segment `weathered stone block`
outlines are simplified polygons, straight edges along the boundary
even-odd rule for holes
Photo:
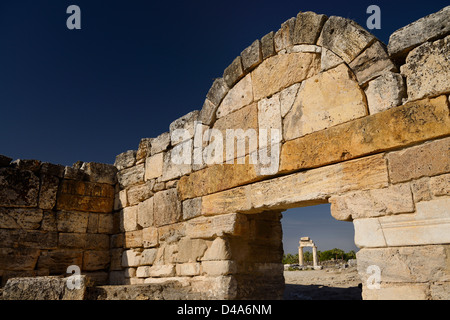
[[[0,270],[34,270],[40,254],[40,250],[31,248],[0,248]]]
[[[146,249],[142,252],[140,260],[140,265],[152,265],[156,259],[157,249],[153,248],[154,249]]]
[[[217,78],[213,83],[210,89],[207,94],[206,98],[210,101],[216,106],[220,105],[220,104],[222,100],[225,96],[229,89],[225,82],[223,78]]]
[[[153,179],[154,180],[149,180],[147,181],[143,184],[130,187],[126,192],[126,196],[127,204],[126,206],[133,206],[150,198],[154,194],[153,189],[153,188],[155,184],[155,180]],[[119,194],[119,198],[122,196],[121,193],[126,191],[121,191]],[[126,203],[126,202],[122,200],[121,203]]]
[[[374,43],[351,62],[349,66],[354,73],[360,85],[364,85],[369,81],[381,75],[382,73],[392,71],[398,71],[396,67],[387,54],[385,46],[379,41],[375,41]]]
[[[236,214],[227,214],[223,215],[210,217],[201,217],[190,220],[186,222],[186,233],[193,239],[207,239],[229,235],[244,235],[248,230],[248,221],[244,215]]]
[[[450,174],[444,174],[444,175],[433,177],[430,180],[430,189],[431,193],[435,196],[446,196],[450,195]]]
[[[244,73],[242,63],[242,59],[239,55],[238,57],[234,59],[232,63],[224,70],[223,78],[229,88],[232,88],[236,82],[240,80],[244,75]]]
[[[293,45],[293,39],[295,24],[295,18],[290,18],[282,24],[280,29],[275,33],[274,37],[274,41],[275,51],[278,52],[289,47]]]
[[[89,215],[88,213],[81,212],[63,211],[59,211],[61,212],[57,212],[57,228],[59,232],[83,233],[87,232],[88,223]]]
[[[124,231],[132,231],[137,230],[137,214],[138,206],[136,205],[137,206],[128,207],[123,209],[121,213],[121,220],[122,218],[121,225],[121,230]]]
[[[216,114],[217,118],[221,118],[243,107],[248,105],[253,102],[253,94],[252,79],[250,74],[239,81],[227,94],[218,108]]]
[[[129,205],[128,203],[127,196],[127,190],[121,190],[121,191],[115,194],[114,205],[114,210],[119,210]]]
[[[315,167],[342,161],[369,154],[395,148],[404,147],[416,143],[449,134],[450,122],[446,97],[442,96],[438,98],[414,102],[373,115],[362,118],[286,142],[282,147],[281,154],[281,167],[280,171],[284,172]]]
[[[83,266],[82,270],[87,271],[94,271],[107,269],[110,264],[110,252],[108,251],[101,251],[95,250],[97,251],[85,251],[83,255]]]
[[[164,154],[162,175],[161,180],[163,181],[167,181],[175,179],[192,172],[193,143],[193,139],[189,140],[179,144],[169,151]]]
[[[199,119],[204,125],[210,126],[215,122],[216,118],[216,116],[217,106],[207,99],[206,98],[202,108],[200,112]]]
[[[9,165],[12,160],[12,158],[2,155],[0,155],[0,167],[5,167]]]
[[[194,125],[197,120],[198,122],[199,112],[200,111],[196,110],[185,115],[174,121],[170,124],[171,144],[173,146],[186,141],[193,138],[195,131],[195,127]],[[180,137],[173,132],[179,130],[183,130],[184,134]]]
[[[332,51],[339,56],[346,62],[349,63],[361,53],[375,38],[367,31],[355,22],[349,19],[335,16],[331,16],[325,23],[317,44]]]
[[[143,228],[145,228],[153,226],[154,222],[154,199],[153,197],[151,198],[146,200],[140,203],[139,203],[137,211],[137,224]]]
[[[197,217],[201,215],[202,202],[202,198],[200,196],[199,198],[185,200],[182,203],[183,220],[188,220]]]
[[[146,228],[142,229],[142,240],[144,248],[148,248],[157,246],[159,244],[158,235],[158,229],[154,227],[148,227],[150,228]]]
[[[286,116],[284,120],[284,140],[291,140],[312,132],[318,131],[338,124],[359,118],[367,115],[365,97],[357,82],[355,81],[351,72],[346,65],[342,64],[337,67],[306,80],[302,83],[296,100],[291,110]],[[336,88],[336,90],[329,91],[330,86]]]
[[[450,77],[450,35],[445,38],[431,43],[425,43],[408,54],[405,64],[401,68],[402,75],[406,77],[408,92],[408,97],[409,101],[415,100],[450,92],[450,85],[448,80]]]
[[[142,248],[143,246],[143,231],[142,229],[140,230],[133,231],[127,232],[125,232],[124,246],[126,248]]]
[[[248,72],[254,68],[262,62],[262,58],[261,45],[260,40],[255,40],[252,44],[241,52],[241,56],[243,68],[244,72],[247,73]]]
[[[325,71],[334,68],[340,64],[344,63],[344,60],[333,52],[332,51],[325,48],[322,48],[321,61],[321,66],[320,71]]]
[[[178,254],[176,260],[177,263],[183,263],[200,261],[207,248],[206,240],[198,239],[183,238],[178,244]]]
[[[117,176],[119,184],[121,188],[126,188],[133,185],[139,184],[144,182],[145,166],[143,163],[138,165],[119,171]]]
[[[43,252],[39,258],[38,263],[38,269],[48,269],[50,273],[57,274],[64,274],[67,272],[67,268],[72,265],[76,265],[81,268],[82,264],[83,252],[82,250],[76,250],[58,249],[47,252]]]
[[[201,260],[204,261],[225,260],[230,260],[231,258],[231,250],[229,240],[228,242],[226,238],[222,238],[218,237],[213,241],[211,245],[205,253]]]
[[[63,180],[57,196],[57,201],[56,210],[98,212],[107,213],[112,211],[114,203],[114,187],[108,184],[103,184],[81,181]]]
[[[170,144],[170,132],[165,132],[152,140],[151,153],[151,155],[153,155],[161,152],[166,150]]]
[[[230,260],[226,260],[224,261],[202,261],[202,269],[203,273],[209,276],[219,276],[233,274],[237,272],[237,265],[235,261]]]
[[[21,170],[13,168],[0,168],[0,206],[11,207],[37,207],[38,203],[37,204],[39,189],[39,179],[35,174],[30,171]]]
[[[42,162],[38,160],[26,159],[18,159],[14,161],[11,164],[12,167],[21,170],[32,171],[33,173],[37,173],[40,169],[41,163]]]
[[[87,238],[87,234],[85,233],[59,233],[58,236],[58,247],[61,248],[67,248],[74,249],[72,248],[80,249],[84,249],[86,246]]]
[[[177,189],[170,189],[168,190],[159,192],[154,195],[154,217],[155,225],[158,227],[169,224],[175,223],[180,221],[182,217],[181,203],[178,197]]]
[[[258,103],[258,127],[260,135],[259,138],[259,151],[263,148],[271,147],[272,144],[276,144],[282,141],[282,130],[283,132],[281,112],[280,94],[276,94],[270,98],[260,100]],[[279,134],[278,138],[274,138],[272,130],[277,130]],[[267,131],[267,138],[262,134]]]
[[[89,163],[83,163],[81,168],[87,175],[89,181],[99,183],[104,183],[114,185],[117,183],[117,169],[114,165],[104,164],[91,162]]]
[[[320,69],[320,55],[313,53],[291,53],[293,54],[278,55],[265,60],[252,72],[252,76],[254,95],[255,100],[270,96],[285,88],[302,81],[317,74]]]
[[[139,146],[136,155],[136,163],[139,164],[143,162],[144,160],[145,159],[151,155],[151,152],[152,138],[144,138],[140,140]]]
[[[98,221],[98,233],[113,234],[115,230],[114,223],[114,218],[113,214],[99,214]]]
[[[176,267],[176,274],[179,276],[196,276],[200,275],[201,270],[201,266],[200,263],[186,263],[182,264],[177,264]]]
[[[401,57],[406,55],[413,48],[425,42],[447,35],[450,31],[450,25],[448,22],[448,18],[450,14],[450,5],[437,12],[420,19],[396,31],[390,36],[388,48],[390,55],[394,57]]]
[[[370,114],[374,114],[401,105],[404,97],[406,97],[406,88],[402,77],[400,74],[389,72],[385,72],[379,77],[369,82],[366,90],[365,91]]]
[[[43,218],[43,211],[39,209],[17,208],[0,208],[0,228],[11,229],[21,229],[32,230],[39,229]]]
[[[262,59],[264,60],[276,54],[275,48],[274,45],[274,32],[271,32],[262,37],[261,42]]]
[[[118,170],[122,170],[134,166],[136,163],[136,155],[137,151],[133,150],[129,150],[129,151],[124,152],[116,156],[116,159],[114,164]]]
[[[399,151],[388,153],[387,157],[389,164],[389,174],[391,182],[394,183],[402,182],[426,176],[432,176],[450,172],[450,138],[446,138],[426,143]]]
[[[49,210],[53,209],[56,204],[56,200],[59,183],[59,178],[55,176],[47,175],[41,175],[41,187],[39,193],[39,208]]]
[[[140,264],[141,254],[142,254],[141,250],[133,249],[129,250],[125,250],[122,255],[122,266],[125,267],[138,267]]]
[[[316,44],[324,24],[327,19],[327,16],[319,14],[312,12],[299,12],[296,18],[295,27],[293,35],[293,44]]]

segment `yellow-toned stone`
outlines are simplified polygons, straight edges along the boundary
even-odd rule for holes
[[[444,95],[434,99],[426,99],[414,102],[373,115],[358,119],[287,142],[282,146],[280,171],[285,172],[301,169],[317,167],[387,150],[406,146],[450,134],[450,119],[447,99]]]
[[[284,120],[284,136],[285,140],[291,140],[312,132],[318,131],[342,123],[368,115],[364,92],[360,88],[351,71],[345,64],[340,64],[339,66],[308,79],[303,82],[292,108],[286,116]]]
[[[320,54],[316,53],[305,53],[294,53],[275,56],[265,60],[252,72],[253,88],[255,101],[259,100],[262,98],[267,97],[291,85],[302,81],[317,74],[320,70]]]

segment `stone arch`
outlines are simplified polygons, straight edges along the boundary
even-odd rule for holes
[[[388,48],[355,22],[341,17],[329,17],[311,12],[302,12],[248,47],[225,69],[223,77],[215,80],[207,94],[203,108],[172,122],[169,132],[155,139],[143,139],[137,153],[150,155],[135,157],[136,163],[145,163],[145,180],[164,183],[167,190],[158,192],[151,198],[154,221],[150,230],[156,230],[159,260],[152,266],[137,266],[135,282],[155,282],[154,277],[180,276],[198,291],[216,298],[278,298],[282,297],[281,235],[280,212],[286,209],[330,202],[333,216],[338,220],[353,221],[355,228],[355,242],[361,249],[358,255],[359,272],[363,280],[367,279],[367,265],[380,265],[384,277],[379,291],[368,290],[364,283],[364,299],[412,295],[421,298],[439,296],[439,288],[448,287],[448,281],[425,273],[421,276],[400,274],[384,257],[389,254],[417,268],[421,259],[409,253],[432,249],[448,257],[448,201],[449,143],[448,84],[436,86],[436,82],[424,89],[423,74],[413,72],[420,60],[439,77],[448,79],[448,68],[440,69],[428,62],[436,58],[447,66],[449,61],[440,54],[448,51],[447,31],[437,34],[433,27],[426,30],[423,42],[407,43],[409,35],[421,25],[434,25],[429,21],[443,19],[447,8],[431,17],[425,18],[394,33]],[[234,149],[214,163],[204,163],[204,152],[214,141],[226,146],[226,132],[229,128],[257,134],[257,144],[247,144],[244,152],[238,155]],[[267,174],[260,162],[251,162],[261,150],[271,152],[276,168]],[[173,165],[170,158],[187,149],[190,159],[181,165]],[[280,136],[266,137],[261,133],[270,129],[280,130]],[[441,259],[436,269],[448,269],[448,260]],[[173,133],[184,130],[183,138],[175,141]],[[132,188],[126,187],[118,195],[129,196]],[[243,134],[236,139],[250,142],[251,136]],[[193,254],[192,246],[204,248],[204,252]],[[127,254],[140,255],[142,250],[130,249]],[[211,133],[214,128],[215,140],[209,140]],[[125,219],[130,208],[124,208]],[[437,226],[428,221],[440,221]]]

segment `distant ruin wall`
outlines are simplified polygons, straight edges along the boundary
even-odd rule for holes
[[[112,166],[92,163],[81,164],[77,167],[67,167],[31,160],[18,160],[11,163],[9,158],[1,157],[0,162],[0,275],[3,286],[9,278],[66,274],[68,266],[77,265],[83,274],[88,274],[95,283],[104,284],[108,282],[108,275],[111,264],[110,235],[117,233],[112,212],[114,199],[114,186],[116,182],[116,168]]]
[[[208,93],[203,108],[174,121],[167,132],[155,138],[142,139],[137,150],[124,152],[116,157],[117,179],[113,208],[111,191],[115,181],[69,181],[66,176],[59,175],[56,206],[49,209],[39,207],[37,194],[45,190],[43,176],[2,167],[4,185],[7,177],[14,176],[33,193],[9,200],[0,206],[13,206],[13,202],[32,207],[45,217],[46,209],[63,218],[65,210],[77,212],[84,225],[80,230],[64,227],[46,232],[59,240],[51,249],[34,248],[36,257],[26,270],[29,274],[40,270],[38,260],[64,245],[65,238],[79,238],[61,252],[76,252],[82,259],[68,261],[86,264],[91,258],[97,263],[86,271],[109,273],[109,284],[158,284],[170,282],[211,299],[280,299],[285,285],[283,281],[281,211],[291,208],[331,202],[332,217],[355,224],[355,244],[360,248],[357,257],[364,299],[448,299],[450,290],[450,118],[449,110],[450,78],[450,6],[395,32],[387,47],[353,21],[339,17],[328,17],[310,12],[302,12],[248,47],[225,70],[222,78],[216,79]],[[8,229],[2,227],[5,257],[27,241],[14,241],[14,230],[22,230],[13,221]],[[92,183],[104,198],[85,208],[86,191],[65,194],[65,190],[78,190],[78,183],[87,191]],[[229,129],[246,133],[232,142],[249,142],[242,150],[226,149],[225,138]],[[110,238],[110,245],[91,247],[83,240],[93,235]],[[110,230],[89,229],[91,218],[109,219]],[[372,265],[381,271],[377,289],[372,289],[368,281]],[[42,234],[43,222],[32,231]],[[14,190],[13,184],[6,182],[6,187]],[[58,202],[69,204],[60,208]],[[97,212],[96,206],[107,210]]]

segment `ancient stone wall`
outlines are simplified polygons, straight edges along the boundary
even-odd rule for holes
[[[31,224],[36,232],[49,234],[58,239],[57,247],[32,249],[39,251],[27,271],[40,270],[35,264],[69,241],[62,253],[77,252],[78,262],[95,261],[96,268],[109,271],[109,284],[155,284],[170,283],[206,298],[221,299],[277,299],[282,297],[283,283],[281,211],[291,208],[331,202],[332,217],[355,224],[355,244],[360,248],[357,258],[365,299],[391,298],[448,299],[450,290],[450,117],[449,112],[450,76],[450,38],[449,7],[394,32],[387,47],[357,23],[344,18],[303,12],[283,23],[278,31],[270,33],[249,45],[225,70],[222,77],[214,81],[201,110],[194,111],[174,121],[167,132],[156,137],[142,139],[137,150],[124,152],[116,157],[117,187],[113,188],[115,181],[98,181],[103,175],[91,175],[92,181],[73,181],[60,173],[55,207],[41,209],[36,199],[45,199],[44,175],[11,168],[2,169],[4,179],[16,176],[25,189],[35,190],[29,202],[23,194],[14,201],[0,194],[1,205],[39,208],[44,220],[46,209],[58,217],[75,210],[67,219],[84,216],[84,223],[56,224],[56,230],[42,231],[43,223]],[[85,207],[91,184],[99,186],[99,193],[107,198],[108,210],[98,212],[96,205],[105,208],[99,201]],[[12,242],[14,231],[2,227],[6,233],[6,254],[27,241]],[[100,247],[101,240],[91,247],[87,239],[92,235],[107,237],[111,234],[109,247]],[[373,267],[380,269],[379,288],[373,289],[369,281]],[[100,229],[100,217],[108,219],[110,228]],[[99,225],[90,232],[91,219],[98,219]],[[24,228],[15,219],[11,224],[12,229]],[[234,130],[232,139],[226,139],[229,130]],[[107,251],[111,258],[107,267]],[[112,189],[115,193],[112,207]]]
[[[79,163],[74,167],[65,167],[33,160],[17,160],[11,163],[11,158],[0,156],[0,278],[3,286],[9,278],[37,276],[65,275],[69,266],[76,265],[97,284],[107,283],[111,261],[110,254],[110,235],[116,233],[112,213],[114,198],[114,186],[116,182],[116,168],[110,165],[91,163]]]

